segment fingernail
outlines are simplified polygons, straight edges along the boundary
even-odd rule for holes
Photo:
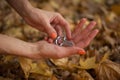
[[[53,39],[55,39],[57,37],[56,33],[53,33],[49,36]]]
[[[78,54],[83,55],[87,53],[83,50],[80,50],[79,49]]]

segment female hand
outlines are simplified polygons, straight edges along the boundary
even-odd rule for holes
[[[66,34],[68,39],[71,39],[71,34],[70,27],[68,23],[59,13],[46,11],[38,9],[39,8],[32,8],[34,9],[30,9],[29,15],[26,17],[23,16],[24,19],[27,23],[33,27],[38,29],[38,30],[46,32],[49,36],[50,38],[54,39],[57,37],[57,33],[59,36],[62,32],[62,28],[65,29]]]
[[[78,47],[72,46],[74,47],[61,47],[57,45],[49,43],[46,41],[40,41],[36,43],[32,43],[32,44],[34,47],[32,49],[31,53],[26,56],[29,58],[35,59],[46,58],[56,58],[57,59],[67,57],[71,55],[73,55],[77,53],[84,52],[85,52],[84,49]]]
[[[87,28],[83,29],[84,23],[85,25],[86,20],[87,19],[83,18],[76,27],[72,33],[72,39],[75,44],[76,47],[84,48],[87,47],[97,34],[99,31],[96,29],[93,30],[93,29],[96,24],[96,22],[94,21],[90,22],[86,27]]]
[[[98,29],[93,29],[96,24],[96,22],[94,21],[90,22],[85,28],[83,28],[85,24],[86,20],[86,18],[85,18],[81,19],[81,20],[75,28],[72,33],[72,36],[71,41],[73,41],[75,45],[73,45],[80,48],[84,48],[87,47],[97,34],[99,32]],[[45,40],[46,40],[51,43],[53,42],[53,40],[46,37],[45,36]]]

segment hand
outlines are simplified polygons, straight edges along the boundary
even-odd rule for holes
[[[67,56],[73,55],[80,52],[85,52],[82,48],[76,47],[61,47],[54,44],[49,43],[46,41],[40,41],[36,43],[31,44],[35,46],[31,49],[34,51],[30,51],[32,52],[26,56],[33,59],[48,58],[58,58],[56,59],[60,58],[69,57]]]
[[[94,21],[90,22],[86,27],[84,30],[83,27],[86,21],[86,18],[83,18],[75,28],[72,33],[72,40],[75,44],[76,47],[83,48],[87,47],[97,34],[99,31],[96,29],[93,30],[93,29],[96,24],[96,22]],[[45,40],[49,42],[49,43],[53,43],[53,40],[46,37],[45,36]]]
[[[69,28],[70,27],[67,21],[58,13],[46,11],[35,8],[31,9],[32,11],[29,12],[29,17],[27,16],[28,17],[23,17],[28,24],[35,28],[40,29],[38,30],[46,32],[49,36],[50,38],[55,39],[57,37],[57,33],[59,36],[62,32],[62,26],[65,30],[67,35],[68,40],[69,39],[71,38],[71,32]]]
[[[61,58],[69,56],[75,54],[79,52],[84,52],[84,50],[80,48],[76,47],[60,47],[54,44],[49,43],[46,41],[40,41],[36,43],[31,43],[27,42],[14,38],[0,34],[0,41],[1,39],[0,44],[0,51],[4,52],[5,54],[9,54],[14,55],[21,56],[33,59],[48,58]]]
[[[96,35],[97,35],[98,31],[97,29],[93,30],[94,26],[95,26],[96,22],[93,21],[89,23],[85,29],[83,29],[84,23],[85,25],[86,20],[87,19],[83,18],[76,27],[72,33],[72,39],[75,44],[76,47],[84,48],[88,46],[91,41],[93,40]]]

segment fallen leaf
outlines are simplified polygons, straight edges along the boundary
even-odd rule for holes
[[[95,57],[86,58],[88,59],[84,60],[80,58],[80,63],[79,61],[80,67],[80,68],[85,69],[92,69],[96,68],[98,64],[96,62],[96,57],[94,56]]]
[[[120,10],[119,12],[120,8],[120,4],[117,5],[117,4],[111,6],[112,11],[116,13],[118,15],[120,15]]]
[[[52,62],[57,66],[62,67],[66,66],[67,62],[68,62],[68,58],[63,58],[61,59],[51,59]]]
[[[84,70],[80,70],[82,71],[78,71],[78,74],[74,74],[74,80],[94,80],[92,76],[86,71]]]
[[[96,69],[97,79],[98,80],[120,80],[120,64],[115,63],[109,60],[104,60],[106,61],[101,62]]]
[[[25,74],[26,79],[29,77],[30,73],[34,74],[38,74],[44,76],[49,76],[49,78],[52,74],[51,70],[49,68],[45,63],[44,61],[39,61],[35,62],[37,61],[34,62],[33,60],[25,58],[21,58],[20,56],[19,61],[21,66]]]

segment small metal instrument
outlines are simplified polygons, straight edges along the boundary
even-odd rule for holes
[[[59,46],[70,47],[74,45],[75,44],[71,41],[67,40],[68,39],[64,36],[65,37],[58,36],[54,41],[55,44]]]

